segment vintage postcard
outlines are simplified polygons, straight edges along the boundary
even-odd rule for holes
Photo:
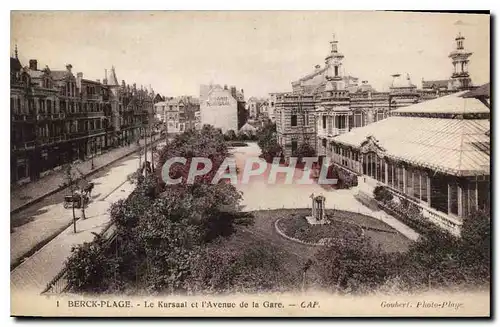
[[[11,11],[10,95],[11,135],[10,172],[11,194],[10,262],[11,316],[79,317],[491,317],[490,38],[490,13],[423,13],[379,11]]]

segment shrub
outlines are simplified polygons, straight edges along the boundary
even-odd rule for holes
[[[393,196],[391,192],[389,191],[387,187],[378,185],[380,186],[376,186],[373,192],[375,200],[385,203],[389,202],[393,200]]]
[[[353,232],[349,236],[341,239],[335,239],[330,242],[328,246],[322,247],[315,256],[315,260],[321,279],[322,286],[331,290],[342,293],[366,293],[375,289],[384,283],[387,277],[391,275],[393,263],[394,254],[385,254],[378,248],[374,248],[366,237],[357,235]]]
[[[95,240],[91,242],[86,242],[80,245],[71,248],[71,254],[65,264],[67,269],[66,278],[69,290],[77,292],[100,292],[108,288],[110,280],[116,268],[114,258],[106,258],[104,253],[105,249],[105,240],[97,234]]]
[[[206,247],[198,255],[191,257],[191,274],[186,283],[186,287],[190,292],[199,293],[258,292],[291,290],[297,283],[296,278],[283,266],[284,262],[281,258],[283,254],[275,246],[252,240],[241,239],[241,235],[236,235],[229,239],[222,239]]]
[[[237,136],[234,130],[228,130],[224,135],[224,140],[229,141],[233,141],[237,140]]]

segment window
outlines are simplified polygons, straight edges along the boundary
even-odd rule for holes
[[[420,198],[420,172],[416,171],[414,171],[413,174],[413,196],[418,199]]]
[[[360,113],[358,114],[354,114],[354,127],[363,127],[363,117]]]
[[[392,176],[393,167],[392,163],[388,162],[387,165],[388,181],[388,185],[393,186],[393,174]]]
[[[413,171],[408,168],[407,167],[406,174],[406,182],[405,187],[406,185],[406,190],[404,190],[405,193],[411,196],[413,195]]]
[[[294,153],[296,151],[297,147],[297,140],[292,140],[291,143],[292,153]]]
[[[326,139],[322,139],[322,145],[325,149],[327,145],[327,140]]]
[[[326,127],[327,123],[327,118],[326,116],[322,116],[322,125],[323,129],[326,129],[327,125]]]
[[[450,213],[457,215],[458,215],[458,188],[456,183],[450,183],[448,187],[449,187],[449,194],[450,200],[449,198],[450,204]]]
[[[424,174],[419,175],[421,176],[420,182],[421,198],[422,201],[427,201],[427,176],[428,175]]]
[[[339,71],[339,67],[337,66],[333,67],[335,68],[335,75],[337,78]]]
[[[304,122],[306,123],[304,123],[307,127],[309,124],[309,120],[308,113],[305,113],[304,116]]]
[[[291,126],[297,126],[297,115],[295,114],[294,113],[291,117]]]
[[[383,111],[379,111],[378,113],[377,111],[376,117],[376,121],[379,121],[384,119],[384,113]]]

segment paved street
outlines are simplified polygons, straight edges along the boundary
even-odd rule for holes
[[[120,199],[126,198],[132,191],[135,186],[127,181],[127,176],[135,171],[139,165],[139,158],[136,154],[118,162],[89,180],[96,184],[92,194],[93,199],[86,211],[86,220],[77,220],[77,233],[73,233],[72,216],[71,209],[63,209],[63,194],[55,194],[46,199],[30,212],[31,220],[21,226],[15,228],[11,236],[11,262],[15,260],[31,249],[34,244],[43,240],[62,228],[66,227],[64,231],[27,259],[11,272],[11,289],[16,291],[23,290],[30,290],[42,291],[48,282],[63,268],[64,262],[70,253],[71,246],[92,240],[94,236],[92,232],[99,233],[106,225],[110,218],[107,212],[110,204]],[[77,210],[77,215],[81,216],[81,211]],[[147,156],[150,158],[150,151]]]
[[[64,174],[61,170],[51,172],[36,182],[31,182],[27,184],[19,186],[14,186],[11,190],[11,211],[15,210],[43,195],[49,193],[62,185],[65,181]],[[75,163],[75,168],[79,170],[82,174],[89,174],[112,162],[136,151],[145,144],[145,140],[141,138],[139,146],[134,143],[130,145],[114,149],[97,156],[94,159],[94,168],[92,171],[91,161],[90,159],[83,162]],[[154,136],[154,140],[158,139],[158,136]]]
[[[415,241],[419,235],[414,231],[394,218],[382,211],[375,211],[365,206],[355,199],[353,195],[358,192],[357,188],[338,190],[326,190],[318,183],[301,185],[294,183],[288,185],[283,183],[284,178],[284,174],[278,174],[277,183],[273,184],[267,183],[269,167],[265,173],[258,176],[252,176],[248,184],[238,183],[237,188],[244,193],[242,203],[247,211],[266,209],[291,208],[311,208],[311,200],[310,196],[313,192],[316,195],[321,194],[326,197],[325,207],[329,209],[337,209],[357,212],[368,215],[381,220],[397,230],[410,239]],[[242,173],[246,158],[255,158],[259,156],[260,150],[256,143],[249,143],[248,147],[239,147],[232,149],[237,165]],[[296,176],[302,176],[302,170],[295,169]],[[266,164],[264,160],[260,160],[264,164]]]

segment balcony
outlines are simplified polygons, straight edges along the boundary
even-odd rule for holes
[[[67,116],[70,117],[79,119],[94,118],[100,117],[104,117],[104,111],[99,111],[95,112],[78,112],[68,113]]]
[[[98,94],[86,94],[84,98],[84,99],[91,100],[102,100],[102,95]]]
[[[51,119],[54,120],[56,120],[65,119],[66,115],[63,113],[55,113],[51,115]]]
[[[27,142],[21,142],[17,144],[12,144],[12,150],[27,150],[33,148],[35,145],[35,141],[29,141]]]
[[[44,113],[40,113],[36,115],[36,120],[39,121],[50,120],[51,118],[51,114]]]
[[[64,134],[62,135],[52,137],[51,136],[49,140],[50,142],[51,143],[58,143],[66,140],[67,136]]]
[[[33,119],[32,115],[24,114],[12,114],[11,117],[13,118],[11,118],[13,122],[32,122],[33,120]]]

